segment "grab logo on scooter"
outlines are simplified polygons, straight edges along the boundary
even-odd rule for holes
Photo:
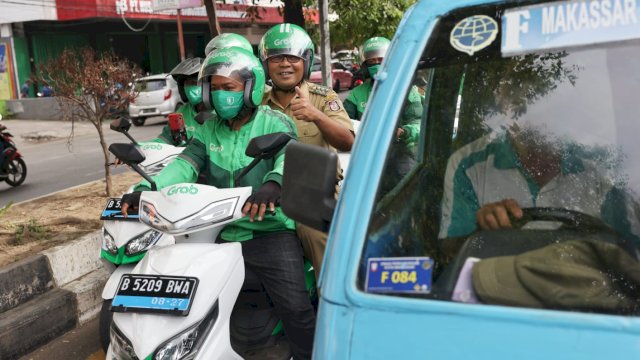
[[[142,146],[142,150],[162,150],[162,148],[163,148],[161,144],[146,144]]]
[[[189,194],[194,195],[198,193],[198,188],[193,185],[189,185],[191,186],[174,186],[169,189],[167,193],[168,197],[169,196],[176,194]]]

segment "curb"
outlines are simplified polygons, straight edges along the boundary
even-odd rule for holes
[[[69,243],[52,248],[0,270],[0,359],[6,360],[17,359],[51,340],[96,317],[99,313],[102,302],[101,292],[109,276],[108,271],[103,268],[99,258],[99,249],[101,245],[101,231],[97,230]]]

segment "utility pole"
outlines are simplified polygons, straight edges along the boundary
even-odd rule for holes
[[[330,36],[329,32],[328,9],[328,0],[319,0],[320,15],[319,19],[320,23],[321,47],[321,51],[322,74],[323,84],[328,87],[333,87],[331,68],[331,57]]]
[[[215,0],[204,0],[210,30],[212,38],[220,34],[221,32],[215,9]]]
[[[181,61],[185,61],[185,51],[184,40],[182,24],[181,14],[181,10],[179,7],[177,10],[177,24],[178,30],[179,46]]]

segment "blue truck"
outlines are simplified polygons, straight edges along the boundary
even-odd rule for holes
[[[323,149],[293,143],[287,148],[282,205],[285,211],[298,221],[330,233],[318,286],[321,294],[314,351],[314,359],[640,359],[640,141],[640,65],[640,6],[636,0],[538,1],[420,0],[405,13],[379,72],[356,139],[347,174],[337,199],[335,193],[337,155]],[[405,111],[411,94],[418,92],[424,109],[415,133],[396,131],[407,126]]]

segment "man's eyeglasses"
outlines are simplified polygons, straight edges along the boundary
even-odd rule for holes
[[[286,58],[287,61],[291,64],[297,63],[303,59],[301,58],[296,56],[290,55],[276,55],[269,58],[268,59],[269,62],[276,63],[281,63]]]

